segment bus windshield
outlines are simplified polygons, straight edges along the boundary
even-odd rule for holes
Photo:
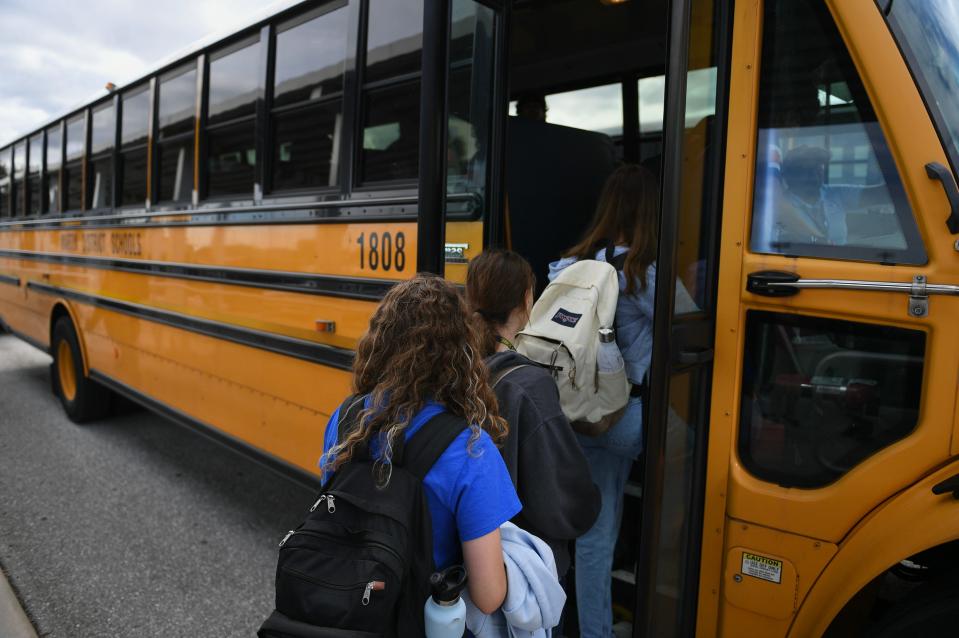
[[[928,107],[935,121],[954,170],[959,170],[959,3],[954,0],[895,0],[891,5],[890,22],[923,93]]]

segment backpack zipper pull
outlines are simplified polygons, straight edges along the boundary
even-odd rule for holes
[[[365,606],[369,605],[372,591],[381,591],[385,589],[385,581],[371,581],[366,584],[362,600],[362,604]]]
[[[316,510],[320,503],[326,499],[328,495],[322,494],[316,501],[312,506],[309,511],[312,512]]]
[[[334,513],[336,509],[335,505],[334,496],[328,494],[326,498],[327,505],[327,509],[330,514]]]
[[[283,538],[279,544],[279,547],[283,547],[287,541],[295,532],[295,530],[290,530]]]

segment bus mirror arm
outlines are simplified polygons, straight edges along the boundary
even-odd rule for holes
[[[940,162],[930,162],[925,165],[926,172],[929,178],[940,181],[947,197],[951,209],[950,214],[946,221],[946,224],[951,234],[959,234],[959,188],[956,183],[950,170]]]

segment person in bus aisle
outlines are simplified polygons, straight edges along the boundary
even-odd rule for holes
[[[434,560],[437,570],[463,562],[469,573],[468,591],[475,605],[486,614],[498,610],[508,590],[499,527],[517,515],[521,507],[508,471],[495,445],[508,435],[508,424],[499,416],[464,300],[455,286],[434,275],[422,274],[392,287],[372,316],[368,331],[359,342],[353,368],[353,393],[365,396],[365,407],[358,417],[364,426],[337,444],[338,409],[327,426],[320,466],[324,478],[348,460],[356,446],[372,440],[371,451],[382,458],[389,458],[390,441],[402,436],[408,439],[439,412],[449,411],[466,419],[471,425],[452,442],[426,475],[423,482],[432,526]]]
[[[547,370],[516,351],[513,345],[517,334],[527,323],[533,300],[535,277],[530,264],[516,252],[494,249],[482,253],[469,263],[465,293],[501,412],[509,424],[509,434],[500,450],[524,508],[511,522],[544,540],[553,551],[559,579],[562,583],[571,561],[569,543],[591,528],[599,512],[600,500],[582,450],[562,409],[555,381]]]
[[[643,449],[643,415],[642,396],[651,358],[658,230],[658,185],[651,172],[639,165],[623,165],[611,174],[603,187],[592,222],[581,242],[568,250],[563,258],[550,264],[549,280],[554,279],[561,270],[581,259],[605,260],[605,248],[611,242],[615,244],[614,255],[627,254],[623,270],[618,273],[620,293],[615,314],[616,341],[622,353],[631,390],[625,412],[619,421],[603,434],[593,437],[577,434],[593,477],[601,493],[601,509],[595,525],[575,542],[575,564],[576,595],[581,636],[588,638],[612,636],[611,571],[614,551],[622,517],[623,493],[632,465]],[[687,307],[695,307],[687,291],[677,281],[677,303]]]
[[[518,117],[531,120],[546,122],[548,109],[545,97],[541,94],[525,94],[518,97],[515,108],[515,115]]]

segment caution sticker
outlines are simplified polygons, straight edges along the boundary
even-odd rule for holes
[[[782,575],[782,561],[746,552],[743,552],[741,569],[742,573],[756,578],[779,584],[781,583]]]

